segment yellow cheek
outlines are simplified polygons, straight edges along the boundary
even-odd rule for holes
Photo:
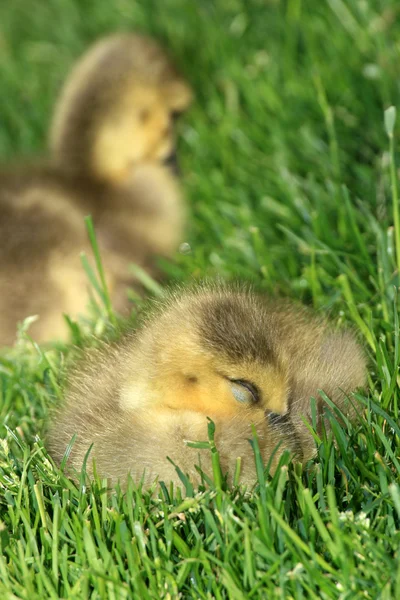
[[[93,156],[93,169],[97,175],[115,184],[123,183],[132,173],[132,167],[143,158],[147,150],[146,143],[146,137],[140,128],[128,128],[124,122],[117,125],[109,124],[103,127],[98,134],[94,145]]]
[[[163,401],[163,406],[176,410],[191,410],[212,417],[228,417],[243,412],[243,407],[234,398],[225,380],[219,377],[209,377],[211,378],[194,381],[185,380],[180,382],[173,386],[164,394]]]

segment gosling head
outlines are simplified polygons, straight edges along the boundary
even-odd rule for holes
[[[57,104],[51,132],[51,147],[56,160],[72,170],[90,174],[109,183],[123,183],[128,180],[136,166],[145,163],[163,163],[170,167],[175,159],[175,141],[174,122],[177,116],[187,109],[192,99],[192,93],[188,85],[177,72],[161,47],[149,37],[134,34],[112,35],[99,41],[80,60],[68,79]]]
[[[287,412],[290,389],[288,364],[284,349],[279,347],[274,332],[274,324],[266,304],[258,296],[240,292],[203,290],[173,298],[157,316],[153,316],[141,331],[127,356],[128,365],[127,376],[122,389],[121,402],[125,408],[155,408],[173,411],[193,411],[212,418],[227,418],[244,415],[257,420],[266,413],[283,414]]]

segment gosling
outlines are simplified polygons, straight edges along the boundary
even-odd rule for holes
[[[329,323],[305,309],[284,301],[275,301],[248,290],[215,284],[171,293],[117,343],[86,351],[70,373],[63,404],[53,416],[48,435],[48,447],[56,462],[60,464],[71,439],[76,436],[67,464],[68,472],[73,476],[80,472],[86,455],[92,445],[87,467],[88,476],[93,475],[93,461],[100,476],[124,484],[128,474],[137,482],[142,479],[148,486],[156,479],[180,485],[179,477],[169,458],[196,483],[200,477],[194,465],[200,463],[205,474],[211,475],[210,451],[191,448],[185,442],[207,440],[207,416],[216,424],[216,441],[220,454],[222,468],[231,482],[237,458],[242,458],[241,484],[252,485],[256,479],[253,451],[249,443],[254,425],[265,465],[270,461],[273,472],[284,450],[292,451],[296,460],[307,461],[315,452],[315,444],[303,419],[311,421],[311,397],[316,399],[318,426],[324,421],[324,403],[319,394],[322,389],[346,416],[353,418],[355,413],[346,396],[365,384],[366,363],[363,351],[350,331],[335,331]]]
[[[156,277],[155,256],[170,257],[176,250],[183,234],[185,208],[175,170],[175,118],[187,108],[191,100],[191,90],[175,69],[163,49],[152,39],[142,35],[125,34],[108,37],[95,44],[80,60],[68,78],[56,106],[50,130],[50,159],[41,163],[0,169],[0,317],[0,345],[9,345],[14,341],[17,322],[29,315],[38,314],[40,318],[29,331],[37,343],[67,336],[63,312],[75,317],[85,312],[88,301],[88,285],[80,260],[80,252],[91,253],[84,225],[84,215],[92,215],[114,306],[122,313],[129,309],[127,287],[136,284],[129,272],[129,264],[135,262]]]

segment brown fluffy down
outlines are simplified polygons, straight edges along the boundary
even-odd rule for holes
[[[199,476],[193,465],[199,463],[207,474],[211,472],[210,451],[189,448],[185,441],[207,440],[207,416],[216,423],[216,440],[223,468],[231,481],[237,457],[242,459],[241,483],[252,484],[256,478],[253,454],[248,440],[252,437],[252,424],[256,429],[263,458],[267,464],[275,448],[280,445],[272,460],[272,471],[285,448],[293,451],[295,459],[305,461],[314,455],[315,445],[302,418],[311,419],[311,396],[316,398],[319,427],[324,417],[324,403],[317,391],[322,389],[348,417],[356,415],[346,396],[366,383],[366,362],[363,351],[350,331],[335,331],[329,323],[305,309],[285,301],[274,301],[247,290],[216,285],[172,293],[118,343],[87,351],[71,371],[62,406],[52,417],[48,437],[48,447],[59,464],[71,439],[76,434],[67,469],[72,476],[80,471],[88,448],[94,444],[86,467],[89,475],[93,473],[93,459],[99,475],[125,484],[128,472],[138,482],[144,474],[145,485],[150,485],[156,478],[179,485],[179,479],[167,456],[196,482]]]

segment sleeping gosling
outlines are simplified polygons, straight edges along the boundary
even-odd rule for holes
[[[265,465],[272,457],[271,470],[275,469],[283,450],[291,450],[298,461],[307,461],[315,452],[315,444],[303,419],[311,421],[311,398],[315,397],[319,427],[324,419],[324,403],[318,393],[321,388],[346,415],[353,417],[354,411],[346,396],[366,383],[366,363],[363,351],[350,331],[336,331],[323,319],[287,301],[275,301],[248,290],[218,285],[204,285],[194,289],[172,293],[117,343],[86,351],[70,373],[63,403],[53,416],[48,433],[48,447],[56,462],[60,464],[71,439],[76,436],[67,464],[68,473],[74,476],[81,471],[85,456],[92,447],[87,464],[87,474],[93,475],[93,461],[99,475],[124,485],[129,473],[136,482],[142,479],[147,486],[157,478],[180,485],[180,480],[168,457],[197,483],[200,477],[194,465],[199,463],[206,474],[211,474],[210,451],[190,448],[185,442],[207,440],[207,416],[216,424],[216,442],[220,455],[222,468],[231,483],[237,457],[242,460],[241,483],[251,485],[257,480],[253,452],[249,443],[254,425]]]

